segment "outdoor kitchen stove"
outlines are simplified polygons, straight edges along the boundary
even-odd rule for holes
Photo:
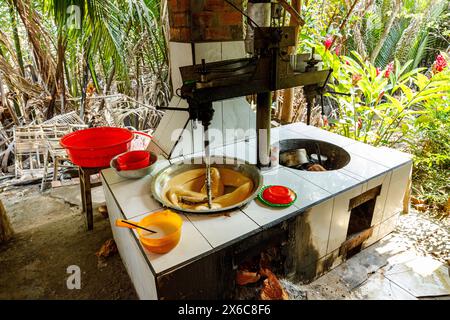
[[[314,70],[307,75],[299,75],[291,69],[287,58],[280,62],[278,53],[284,46],[292,43],[292,29],[264,29],[275,37],[260,47],[268,46],[272,49],[259,59],[245,58],[243,53],[230,57],[229,47],[242,52],[245,42],[232,37],[236,28],[229,27],[231,39],[220,33],[224,39],[205,39],[215,26],[195,25],[197,35],[191,26],[178,26],[180,15],[187,14],[186,23],[195,23],[193,16],[222,15],[215,20],[224,21],[233,10],[209,10],[209,0],[198,1],[182,1],[188,8],[181,8],[181,2],[171,9],[171,37],[177,41],[189,40],[187,44],[171,42],[169,48],[184,48],[183,52],[170,51],[180,59],[172,59],[172,79],[183,97],[192,100],[187,103],[175,96],[169,109],[157,129],[152,149],[166,159],[159,162],[160,169],[175,163],[204,156],[202,125],[198,129],[191,124],[193,119],[203,120],[204,124],[225,129],[228,116],[233,114],[237,121],[230,126],[238,127],[242,114],[247,114],[246,132],[265,128],[263,135],[244,135],[209,146],[212,157],[238,158],[266,169],[262,171],[265,185],[284,185],[294,190],[299,198],[288,208],[270,208],[255,200],[240,208],[224,214],[181,214],[184,221],[180,243],[171,252],[161,255],[150,253],[140,243],[136,231],[114,227],[115,219],[138,220],[161,209],[161,204],[153,198],[150,189],[152,175],[136,180],[127,180],[116,175],[112,169],[102,170],[102,178],[113,234],[123,261],[140,299],[215,299],[234,298],[236,269],[249,257],[255,256],[270,247],[278,247],[283,276],[296,281],[309,282],[335,267],[348,258],[382,238],[394,229],[398,215],[405,209],[404,200],[408,190],[412,165],[409,155],[385,148],[376,148],[305,124],[297,123],[270,130],[270,91],[288,86],[293,80],[295,85],[323,85],[329,75],[328,71]],[[311,144],[320,144],[321,153],[332,160],[333,166],[324,172],[310,172],[282,166],[267,167],[271,145],[279,146],[281,152],[294,146],[307,148]],[[236,59],[225,64],[244,72],[237,77],[248,77],[247,68],[254,68],[244,87],[232,79],[227,82],[228,90],[222,85],[212,88],[217,81],[208,78],[208,70],[222,70],[226,58]],[[235,98],[231,104],[225,100],[219,105],[214,101],[251,93],[260,93],[258,100],[259,115],[253,118],[245,99]],[[191,149],[181,148],[179,138],[187,132],[192,143]],[[256,31],[254,36],[263,42],[267,39]],[[183,30],[189,30],[193,33],[185,40]],[[191,62],[184,62],[192,48]],[[202,59],[217,61],[214,63],[202,63]],[[211,109],[216,115],[210,119]],[[176,69],[188,65],[180,72]],[[250,124],[258,122],[258,128]],[[264,75],[268,69],[271,76]],[[216,40],[210,43],[198,42]]]
[[[220,299],[233,297],[236,270],[242,261],[272,245],[281,245],[284,265],[284,275],[290,279],[309,282],[335,267],[348,257],[381,239],[394,229],[398,216],[404,209],[404,199],[408,189],[412,165],[409,155],[385,148],[377,148],[307,125],[297,123],[272,130],[272,142],[289,139],[313,139],[331,143],[344,149],[350,156],[349,164],[340,169],[323,172],[313,172],[291,169],[283,166],[263,172],[264,184],[280,184],[292,188],[298,195],[296,202],[289,208],[269,208],[255,200],[241,208],[225,214],[181,214],[184,221],[180,243],[169,253],[161,255],[150,253],[141,245],[134,230],[114,227],[115,219],[129,219],[137,221],[150,214],[161,209],[161,204],[152,197],[150,190],[152,175],[139,180],[126,180],[116,175],[112,169],[102,170],[102,178],[113,234],[123,261],[138,294],[141,299]],[[211,150],[213,156],[239,157],[256,165],[256,138]],[[194,154],[171,160],[162,161],[160,165],[166,166],[201,154]]]

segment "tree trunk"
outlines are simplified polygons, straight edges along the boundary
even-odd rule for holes
[[[22,77],[26,76],[25,75],[24,65],[23,58],[20,41],[17,25],[16,13],[15,10],[14,6],[10,3],[8,1],[9,8],[10,20],[12,28],[14,44],[16,52],[17,59],[21,73]]]
[[[1,200],[0,201],[0,244],[5,243],[11,239],[14,233],[10,223],[5,209]]]
[[[401,0],[396,0],[395,3],[393,10],[386,25],[382,34],[376,46],[373,50],[370,56],[370,60],[373,64],[374,63],[384,43],[387,38],[395,20],[398,12],[400,8]]]
[[[19,125],[19,120],[15,111],[11,106],[8,101],[5,94],[3,84],[2,76],[0,73],[0,99],[1,105],[5,108],[7,108],[15,125]]]
[[[53,118],[57,94],[58,92],[58,88],[59,86],[61,94],[65,94],[64,72],[63,67],[64,57],[65,53],[66,41],[64,38],[62,31],[60,31],[58,36],[57,57],[58,59],[56,71],[56,77],[53,89],[51,93],[51,100],[48,107],[47,111],[46,120]],[[60,102],[64,104],[64,101]]]
[[[293,107],[294,102],[295,88],[289,88],[284,91],[283,103],[281,113],[281,121],[287,123],[291,123],[294,113],[294,105]],[[290,22],[290,26],[296,26],[295,34],[296,44],[295,46],[290,48],[289,53],[291,54],[295,54],[297,50],[298,38],[298,34],[300,30],[300,27],[297,22],[295,18],[291,15]],[[291,0],[291,6],[300,14],[301,6],[301,0]]]
[[[84,59],[84,65],[82,83],[81,91],[80,112],[80,118],[84,120],[85,116],[85,105],[87,93],[87,87],[89,80],[89,51],[91,40],[91,38],[89,38],[86,46],[83,53]]]
[[[112,85],[113,80],[115,75],[115,69],[116,71],[115,65],[114,63],[110,74],[108,78],[104,92],[105,97],[109,92]],[[103,109],[105,105],[105,99],[102,99],[101,104],[99,108],[99,110],[103,110]]]

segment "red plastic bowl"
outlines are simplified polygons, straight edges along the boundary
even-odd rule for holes
[[[75,164],[81,167],[95,168],[104,167],[108,167],[112,158],[119,154],[126,152],[129,148],[135,134],[131,131],[126,129],[113,127],[99,127],[97,128],[93,128],[81,130],[71,133],[63,137],[60,141],[61,146],[65,148],[70,160]]]
[[[117,158],[117,160],[118,166],[120,170],[135,170],[140,169],[146,167],[150,165],[150,153],[147,151],[135,150],[137,151],[130,151],[125,153]]]
[[[276,204],[288,204],[295,200],[295,195],[289,188],[282,186],[270,186],[264,190],[262,195],[263,199],[271,203]]]

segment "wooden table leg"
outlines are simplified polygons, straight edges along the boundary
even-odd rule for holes
[[[57,181],[58,177],[58,165],[59,157],[57,156],[56,155],[53,159],[54,163],[53,164],[53,181]]]
[[[88,231],[93,229],[93,217],[91,197],[90,182],[90,176],[89,172],[81,168],[79,168],[80,187],[82,203],[82,213],[86,215],[86,223]]]
[[[85,208],[86,212],[87,226],[88,230],[93,230],[93,210],[91,192],[91,188],[90,177],[91,173],[90,170],[82,170],[84,171],[84,175],[85,195]]]
[[[85,191],[84,176],[84,172],[81,167],[80,169],[79,167],[79,171],[80,187],[80,191],[82,203],[82,212],[83,214],[86,210],[85,199]]]
[[[93,230],[93,210],[91,190],[93,187],[100,186],[102,182],[91,184],[90,176],[94,174],[98,174],[101,170],[106,168],[83,168],[79,167],[80,188],[81,192],[82,206],[83,214],[86,214],[86,222],[88,231]]]

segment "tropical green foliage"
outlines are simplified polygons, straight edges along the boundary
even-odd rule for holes
[[[306,2],[303,11],[306,23],[300,35],[301,43],[298,51],[307,52],[314,48],[323,58],[325,67],[333,69],[333,77],[328,86],[330,90],[348,95],[328,95],[333,110],[329,129],[351,138],[375,145],[383,145],[402,149],[414,155],[413,188],[416,196],[433,208],[443,211],[446,204],[450,211],[450,162],[449,157],[450,139],[450,71],[448,66],[439,73],[431,67],[440,51],[448,62],[450,43],[450,3],[446,0],[369,0],[343,1],[335,0],[323,2]],[[385,70],[393,68],[387,74]]]
[[[408,67],[408,71],[418,67],[430,65],[440,50],[446,50],[450,44],[450,3],[446,0],[367,0],[345,1],[333,0],[335,1],[317,2],[308,1],[303,11],[306,18],[306,24],[302,31],[302,35],[315,41],[322,41],[328,37],[333,37],[333,50],[337,48],[341,53],[346,54],[356,50],[362,57],[367,58],[379,68],[385,68],[390,61],[397,59],[403,64],[412,60]],[[304,50],[308,47],[304,45],[299,49]]]
[[[167,52],[160,14],[162,1],[154,0],[117,0],[109,1],[87,0],[39,0],[35,1],[15,0],[0,0],[0,18],[2,27],[0,34],[0,54],[0,71],[9,90],[17,94],[16,104],[24,105],[31,99],[39,100],[46,108],[47,118],[51,117],[58,106],[56,101],[60,96],[64,99],[82,97],[81,104],[82,108],[88,85],[91,81],[98,94],[107,94],[112,90],[130,95],[140,100],[153,101],[161,96],[155,97],[157,92],[168,92]],[[25,109],[19,113],[22,122],[31,121]],[[21,59],[26,67],[24,72],[17,73],[22,67]]]

